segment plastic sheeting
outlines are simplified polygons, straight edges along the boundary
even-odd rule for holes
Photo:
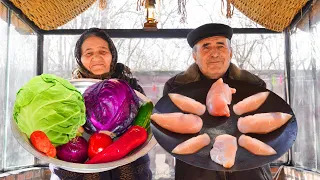
[[[0,97],[0,117],[0,132],[5,134],[0,136],[0,157],[2,161],[2,165],[4,170],[10,169],[21,166],[32,165],[34,164],[34,157],[28,152],[21,147],[12,135],[11,130],[10,123],[12,120],[12,114],[13,106],[15,101],[16,93],[20,88],[34,76],[36,75],[36,69],[37,35],[24,35],[17,32],[14,26],[10,24],[9,31],[9,37],[7,37],[7,31],[5,28],[1,28],[0,33],[1,38],[0,47],[1,47],[0,54],[1,58],[0,59],[0,88],[1,92]],[[8,57],[8,61],[7,58],[7,44],[9,44]],[[0,27],[2,27],[2,23],[0,21]],[[6,22],[4,26],[9,26]],[[12,16],[16,16],[13,13]],[[3,40],[2,37],[6,37]]]
[[[4,5],[0,2],[0,8],[2,12],[0,20],[0,35],[1,39],[0,44],[0,93],[0,125],[1,125],[5,123],[5,97],[3,92],[5,92],[5,77],[7,57],[7,32],[8,26],[6,22],[7,15],[7,10]],[[3,170],[3,153],[2,154],[4,147],[3,149],[4,136],[4,132],[1,126],[0,126],[0,172],[2,168]]]
[[[296,29],[291,36],[291,41],[292,59],[290,63],[291,65],[291,83],[290,87],[291,93],[291,105],[295,113],[298,124],[298,134],[297,139],[293,147],[293,166],[302,167],[306,169],[314,170],[320,172],[320,116],[319,118],[320,112],[320,68],[320,24],[313,14],[320,14],[319,11],[315,13],[316,7],[311,13],[298,24],[299,29]],[[318,6],[320,3],[318,0],[317,2]]]

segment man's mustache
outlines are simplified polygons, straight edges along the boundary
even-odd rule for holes
[[[215,63],[222,62],[225,60],[221,57],[214,57],[216,58],[211,58],[206,62],[209,63]]]

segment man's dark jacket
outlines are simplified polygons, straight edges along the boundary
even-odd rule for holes
[[[238,171],[230,173],[226,172],[226,173],[222,172],[212,171],[192,166],[177,159],[176,158],[175,175],[175,179],[178,180],[272,180],[272,177],[269,165],[266,165],[255,169],[244,171]],[[206,79],[199,69],[196,64],[192,64],[187,70],[171,78],[166,82],[164,87],[163,94],[164,95],[168,94],[171,90],[185,84],[201,80]],[[227,72],[224,77],[236,80],[239,80],[251,83],[259,86],[266,87],[266,83],[261,79],[258,76],[254,75],[247,71],[241,70],[233,64],[231,62],[229,68]]]

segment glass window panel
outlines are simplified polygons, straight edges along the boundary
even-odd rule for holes
[[[226,9],[226,3],[223,9],[222,8],[221,1],[205,0],[199,1],[187,1],[186,5],[187,19],[186,23],[180,23],[181,15],[178,14],[178,1],[162,1],[156,4],[156,19],[158,23],[157,27],[161,29],[188,28],[194,28],[203,24],[211,22],[216,22],[228,24],[234,27],[261,27],[261,26],[250,20],[235,8],[232,19],[228,19],[225,17]],[[74,29],[96,27],[111,29],[142,29],[145,21],[146,12],[143,6],[141,10],[137,11],[137,1],[127,0],[123,1],[113,0],[109,0],[107,3],[107,7],[103,10],[99,9],[99,0],[87,10],[66,24],[60,27],[62,29]]]
[[[284,38],[283,34],[243,34],[239,35],[237,34],[232,38],[233,56],[233,60],[232,62],[242,69],[247,70],[257,75],[265,81],[267,85],[267,88],[274,92],[285,100],[284,87],[285,87],[284,70],[285,65],[284,56]]]
[[[4,155],[3,157],[4,147],[4,140],[5,136],[4,131],[5,133],[5,105],[6,89],[5,82],[6,76],[5,71],[6,73],[7,53],[7,41],[8,37],[7,36],[8,28],[8,24],[6,23],[7,19],[7,9],[1,2],[0,4],[0,36],[1,38],[0,45],[0,93],[0,141],[0,172],[3,168],[3,161]]]
[[[9,48],[9,62],[8,66],[9,70],[8,75],[9,95],[8,110],[7,123],[6,121],[7,127],[6,149],[5,154],[6,161],[5,168],[10,169],[16,167],[30,165],[34,164],[34,157],[30,153],[23,149],[12,135],[9,121],[13,121],[12,114],[17,91],[26,83],[33,77],[36,75],[36,68],[37,36],[29,33],[31,31],[21,31],[19,24],[23,23],[17,17],[14,13],[11,18],[12,20],[15,19],[16,23],[11,22],[14,25],[10,25]]]
[[[76,62],[74,56],[74,50],[77,39],[78,40],[79,36],[71,36],[67,35],[63,36],[52,36],[46,35],[48,36],[44,36],[44,44],[43,48],[44,56],[44,73],[50,73],[68,79],[70,79],[72,70],[76,67]]]
[[[166,39],[158,38],[154,39],[148,38],[141,39],[137,38],[128,39],[120,38],[114,38],[113,40],[118,51],[118,61],[128,65],[132,71],[181,71],[185,70],[188,66],[194,62],[191,54],[192,50],[188,45],[186,39]],[[274,73],[279,70],[282,72],[284,71],[284,63],[283,34],[273,34],[257,35],[251,34],[247,35],[241,34],[235,34],[232,40],[233,54],[233,62],[241,68],[246,69],[264,77],[266,73],[263,71],[268,71],[268,77],[270,72]],[[44,48],[45,70],[46,72],[57,73],[63,72],[67,74],[71,74],[71,70],[75,67],[75,61],[73,52],[75,44],[79,36],[75,36],[67,35],[63,36],[47,35],[44,40]],[[65,77],[70,77],[70,75],[61,75]]]
[[[320,172],[320,131],[319,133],[320,125],[320,77],[320,40],[319,42],[320,36],[320,23],[318,22],[312,29],[311,34],[312,42],[311,40],[312,45],[312,49],[313,75],[314,84],[315,88],[314,87],[315,92],[314,93],[315,97],[314,101],[315,105],[313,113],[314,113],[315,119],[314,124],[315,122],[314,130],[315,131],[311,133],[315,136],[315,142],[313,143],[315,147],[316,151],[315,153],[317,158],[316,167],[318,172]],[[318,0],[318,8],[320,4]]]
[[[187,68],[193,61],[191,58],[191,48],[189,47],[184,39],[124,39],[119,38],[113,39],[118,51],[118,62],[124,63],[130,67],[132,71],[148,71],[146,72],[155,71],[181,71]],[[71,78],[71,72],[76,66],[74,55],[74,50],[75,44],[79,36],[45,36],[44,41],[44,72],[48,73],[52,73],[68,79]]]
[[[190,65],[194,62],[191,54],[192,50],[187,43],[185,39],[163,39],[160,38],[156,39],[114,39],[115,44],[118,49],[119,62],[123,63],[129,66],[132,71],[148,71],[146,72],[155,71],[182,71],[186,69]]]
[[[318,39],[320,38],[320,25],[317,11],[319,12],[318,8],[314,8],[310,14],[311,20],[308,16],[299,23],[296,30],[291,37],[292,60],[291,63],[291,98],[292,106],[295,112],[299,129],[297,139],[293,148],[293,162],[294,166],[301,167],[320,172],[320,147],[319,132],[320,124],[319,120],[320,106],[319,104],[320,100],[319,94],[320,94],[319,72],[320,68],[320,43]],[[315,7],[319,7],[320,3],[319,1]]]

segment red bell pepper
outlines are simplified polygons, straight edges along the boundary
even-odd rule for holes
[[[118,160],[125,156],[133,150],[144,143],[147,139],[147,133],[145,129],[139,126],[135,126],[130,127],[120,138],[95,156],[91,159],[86,162],[86,164],[90,164],[105,163],[113,161]]]

